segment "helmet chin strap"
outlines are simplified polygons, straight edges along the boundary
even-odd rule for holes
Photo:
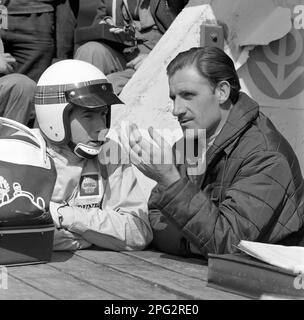
[[[80,143],[76,144],[72,142],[71,141],[68,145],[71,149],[78,157],[87,159],[91,159],[95,157],[99,154],[101,150],[101,146],[99,147],[94,147],[86,145],[82,143]]]

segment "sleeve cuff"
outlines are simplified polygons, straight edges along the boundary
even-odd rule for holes
[[[190,183],[189,179],[187,177],[183,177],[172,184],[167,188],[165,189],[161,187],[158,184],[156,187],[158,192],[157,193],[158,197],[155,200],[155,204],[159,210],[160,210],[165,207],[172,201],[176,198],[179,193],[186,187],[188,183]]]
[[[75,207],[71,207],[67,206],[66,207],[62,207],[58,209],[59,215],[60,213],[63,217],[62,225],[63,227],[71,232],[77,233],[77,234],[81,235],[89,229],[86,225],[87,225],[86,221],[86,215],[79,209]]]

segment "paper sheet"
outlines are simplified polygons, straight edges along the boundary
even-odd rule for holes
[[[238,246],[238,249],[253,257],[262,261],[281,268],[291,271],[295,273],[304,273],[304,247],[293,246],[286,246],[271,244],[262,243],[249,241],[241,240]]]

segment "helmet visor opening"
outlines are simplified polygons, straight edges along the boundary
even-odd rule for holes
[[[95,84],[65,91],[65,96],[67,101],[76,105],[83,107],[91,107],[93,108],[116,104],[124,104],[113,92],[112,85],[109,83],[98,83],[100,84]]]

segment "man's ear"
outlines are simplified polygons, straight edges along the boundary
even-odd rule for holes
[[[230,85],[228,81],[222,81],[218,83],[216,87],[215,92],[216,95],[220,105],[224,104],[228,101],[230,94]]]

